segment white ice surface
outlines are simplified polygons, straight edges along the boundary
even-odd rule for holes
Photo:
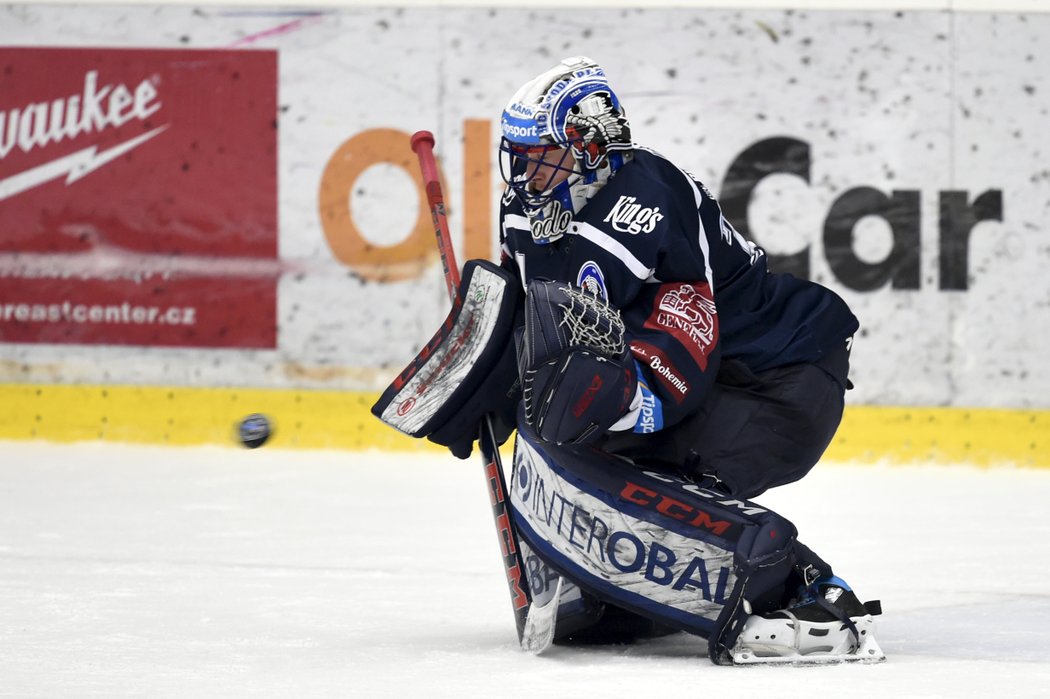
[[[807,697],[1050,697],[1050,472],[1033,470],[822,465],[800,483],[773,491],[760,500],[796,522],[805,541],[829,559],[864,599],[881,598],[886,613],[879,620],[879,639],[890,660],[883,664],[800,668],[735,668],[710,665],[700,640],[683,634],[630,647],[559,648],[540,658],[519,651],[479,462],[432,456],[206,448],[170,449],[91,444],[66,446],[0,442],[0,696],[21,697],[558,697]]]

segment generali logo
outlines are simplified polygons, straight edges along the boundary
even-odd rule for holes
[[[706,370],[708,356],[717,339],[718,325],[716,308],[710,288],[706,283],[690,284],[682,284],[673,283],[663,285],[654,303],[653,313],[644,321],[644,327],[662,330],[674,336],[687,350],[701,368]]]
[[[144,121],[163,107],[157,89],[150,80],[145,79],[133,88],[123,84],[99,84],[98,70],[85,73],[82,91],[78,94],[0,111],[0,164],[13,152],[27,153],[92,133],[99,134],[108,129],[118,128],[135,120]],[[169,125],[163,125],[100,152],[96,144],[25,170],[0,180],[0,202],[54,179],[65,176],[67,186],[161,134]]]

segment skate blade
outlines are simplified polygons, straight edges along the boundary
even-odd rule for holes
[[[788,665],[795,666],[828,665],[847,663],[853,663],[874,664],[884,662],[887,658],[876,640],[869,634],[855,651],[851,653],[833,654],[819,654],[801,655],[796,652],[785,655],[773,655],[767,656],[759,655],[753,650],[745,648],[741,649],[734,648],[730,652],[730,656],[734,665]]]
[[[564,579],[559,576],[554,592],[550,599],[543,605],[531,605],[528,613],[520,642],[522,650],[538,655],[543,653],[552,646],[554,637],[556,620]]]

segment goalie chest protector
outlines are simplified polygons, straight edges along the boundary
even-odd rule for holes
[[[734,499],[671,475],[641,468],[598,450],[557,447],[541,442],[523,421],[519,421],[510,491],[514,522],[521,536],[545,563],[599,598],[675,628],[708,638],[708,653],[716,664],[724,661],[750,611],[744,600],[757,600],[780,588],[793,570],[796,529],[788,520],[749,501]]]

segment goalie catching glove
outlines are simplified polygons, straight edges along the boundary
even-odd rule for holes
[[[532,280],[528,286],[525,307],[525,320],[518,343],[518,367],[524,401],[524,418],[542,440],[557,444],[586,444],[594,441],[618,421],[628,410],[635,395],[637,382],[626,341],[624,324],[618,310],[597,296],[563,282]]]
[[[498,443],[506,441],[514,427],[514,414],[519,398],[512,338],[515,317],[521,298],[520,287],[514,275],[502,268],[482,260],[470,260],[464,266],[462,279],[452,310],[433,338],[391,384],[372,408],[372,413],[401,432],[446,446],[459,458],[468,458],[479,433],[480,424],[487,414],[492,416],[494,435]]]

